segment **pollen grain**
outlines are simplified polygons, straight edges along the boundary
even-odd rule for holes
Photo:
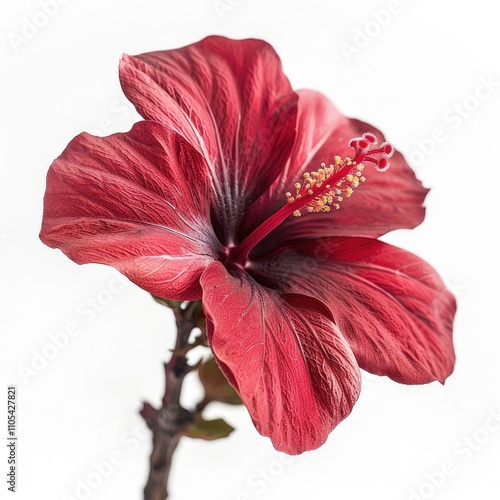
[[[386,142],[382,143],[378,149],[372,149],[377,143],[377,136],[367,131],[363,136],[349,140],[349,146],[354,149],[354,158],[335,156],[331,165],[322,164],[317,171],[303,173],[303,181],[294,184],[295,196],[290,191],[285,194],[288,205],[294,205],[295,209],[292,214],[296,217],[303,215],[302,209],[306,213],[329,212],[332,208],[338,210],[342,201],[346,198],[350,198],[357,187],[366,180],[363,172],[365,167],[363,161],[374,164],[376,171],[385,172],[389,167],[388,159],[392,157],[395,151],[392,145]]]
[[[304,210],[308,213],[329,212],[332,208],[336,210],[340,208],[339,203],[343,201],[344,197],[349,198],[357,186],[366,180],[362,173],[364,166],[362,163],[356,164],[351,158],[347,157],[343,159],[336,155],[332,164],[328,165],[322,163],[320,168],[316,171],[303,173],[303,183],[295,183],[295,195],[289,192],[286,193],[287,203],[300,205],[300,207],[292,213],[296,218],[302,215]]]

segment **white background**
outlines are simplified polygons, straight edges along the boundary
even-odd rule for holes
[[[219,11],[211,0],[67,0],[45,18],[39,1],[3,0],[0,8],[1,92],[1,278],[2,330],[1,339],[2,387],[0,426],[6,430],[6,386],[14,383],[18,388],[18,496],[8,495],[5,479],[7,450],[0,453],[1,498],[50,499],[84,498],[85,490],[75,491],[80,480],[101,484],[86,494],[89,499],[140,499],[147,472],[150,444],[148,431],[138,414],[143,399],[157,405],[163,388],[162,367],[173,340],[172,316],[135,285],[121,285],[112,269],[96,265],[77,266],[59,252],[45,247],[38,239],[47,169],[73,136],[84,130],[104,135],[127,130],[139,117],[123,99],[116,71],[121,54],[174,48],[191,43],[213,33],[237,38],[256,37],[269,41],[279,53],[293,86],[317,89],[328,95],[346,115],[358,117],[379,127],[412,162],[418,175],[432,190],[427,199],[427,219],[417,230],[393,233],[384,238],[431,261],[458,298],[459,307],[455,325],[456,369],[446,385],[402,386],[383,378],[365,376],[362,394],[351,416],[341,424],[321,449],[290,459],[277,453],[267,439],[258,435],[243,408],[213,406],[208,416],[223,416],[238,429],[229,439],[211,443],[184,439],[176,453],[171,482],[172,500],[324,499],[419,500],[499,499],[500,495],[500,382],[498,308],[499,263],[498,150],[500,139],[500,85],[498,12],[496,1],[318,1],[220,0]],[[47,347],[59,332],[78,328],[64,348]],[[185,404],[192,404],[200,394],[194,379],[187,382]],[[116,459],[113,469],[97,477],[94,466],[108,460]],[[391,8],[390,17],[375,14]],[[42,351],[56,357],[41,360]],[[433,134],[440,142],[431,146]],[[25,27],[36,21],[40,27]]]

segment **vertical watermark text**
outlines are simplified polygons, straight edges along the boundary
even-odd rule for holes
[[[17,455],[17,387],[13,385],[7,387],[7,447],[8,451],[7,460],[7,489],[11,492],[16,492],[17,480],[17,464],[18,460]]]

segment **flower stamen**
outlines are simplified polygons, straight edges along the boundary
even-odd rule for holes
[[[371,133],[365,133],[362,137],[351,139],[348,145],[354,149],[354,158],[335,156],[333,163],[327,166],[324,162],[319,170],[303,174],[303,183],[294,183],[295,193],[287,192],[285,196],[288,204],[298,206],[292,213],[296,218],[302,215],[302,210],[306,210],[308,213],[329,212],[332,208],[338,210],[343,199],[351,197],[354,191],[361,183],[365,182],[366,178],[363,174],[365,166],[362,162],[374,163],[376,171],[385,172],[389,167],[388,159],[394,154],[394,147],[385,141],[378,149],[370,149],[378,143],[375,135]]]
[[[348,144],[354,149],[353,158],[349,157],[343,158],[335,156],[331,165],[322,164],[318,170],[304,173],[302,182],[298,182],[294,184],[295,193],[289,192],[285,194],[286,202],[282,207],[263,222],[249,235],[241,242],[231,249],[231,261],[244,267],[247,263],[248,254],[261,240],[282,223],[291,215],[298,217],[302,215],[304,210],[308,213],[325,212],[340,208],[340,203],[346,198],[351,197],[355,189],[367,179],[363,174],[365,167],[364,162],[375,163],[375,169],[381,172],[385,171],[389,168],[388,159],[394,154],[394,149],[391,144],[384,142],[378,149],[370,149],[377,144],[377,137],[371,133],[365,133],[362,137],[351,139]]]

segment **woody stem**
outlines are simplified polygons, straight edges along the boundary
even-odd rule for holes
[[[165,391],[162,401],[162,407],[157,410],[146,402],[141,413],[153,433],[153,448],[150,458],[150,470],[148,480],[144,490],[144,500],[165,500],[168,496],[167,486],[174,453],[181,437],[180,428],[193,420],[193,414],[180,405],[180,398],[183,381],[185,376],[191,369],[187,362],[185,355],[179,355],[175,353],[188,345],[189,337],[196,324],[195,311],[197,306],[197,302],[190,302],[184,307],[180,307],[174,310],[177,329],[177,338],[174,352],[170,360],[165,366]]]

